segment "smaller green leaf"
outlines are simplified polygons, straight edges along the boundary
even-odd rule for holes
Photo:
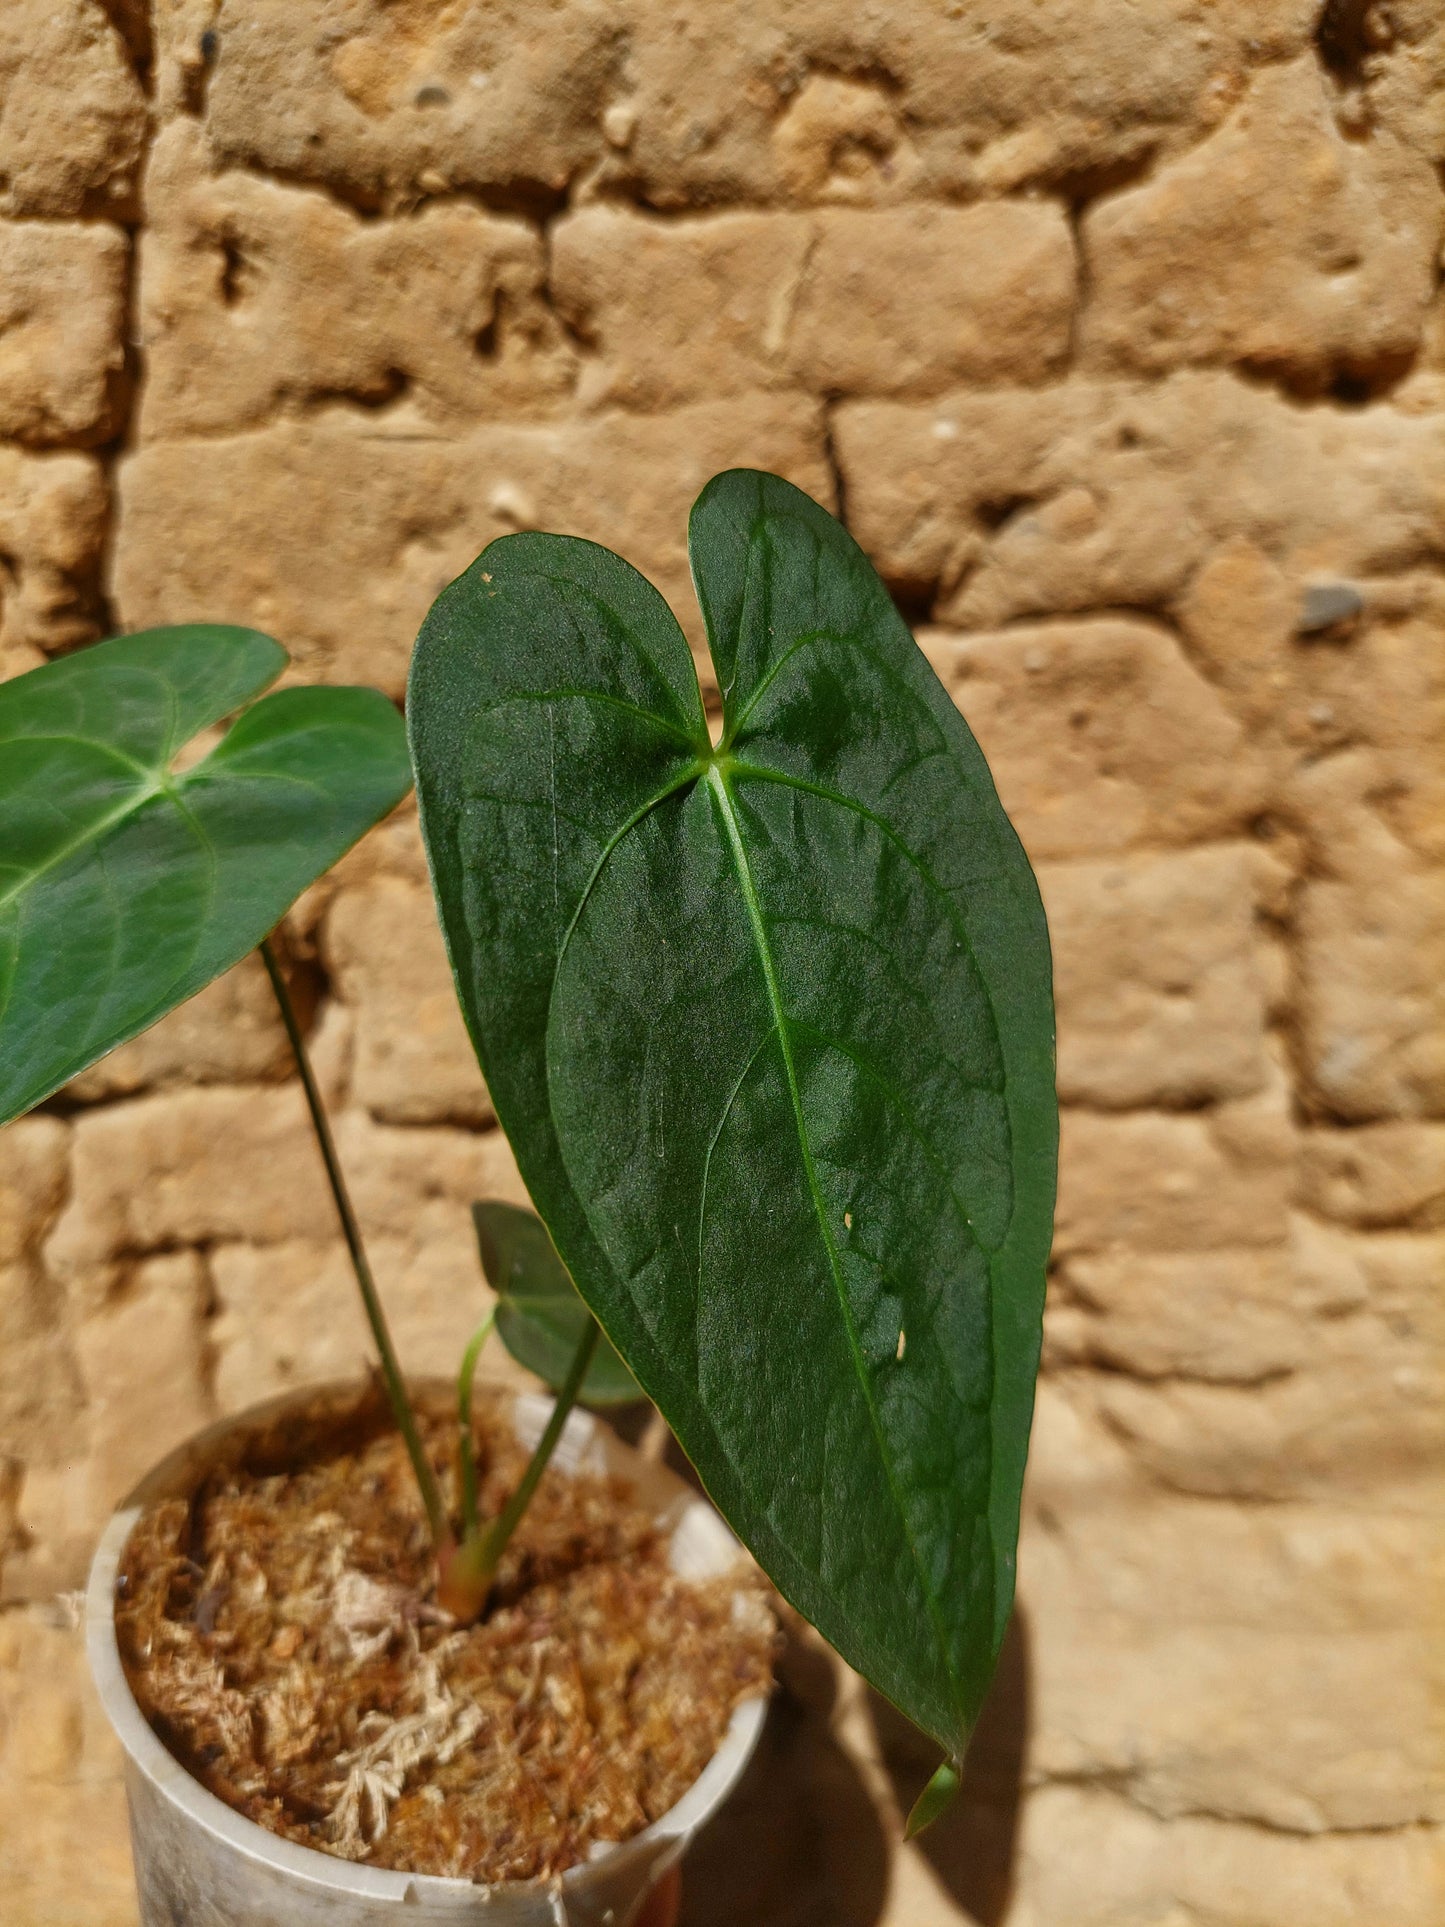
[[[511,1356],[557,1391],[564,1381],[591,1315],[558,1256],[545,1226],[534,1212],[499,1201],[474,1202],[472,1211],[484,1273],[498,1297],[497,1329]],[[588,1405],[614,1405],[641,1399],[645,1395],[604,1334],[600,1337],[579,1396]]]
[[[0,684],[0,1124],[22,1113],[210,983],[263,939],[301,893],[408,792],[410,775],[402,720],[380,691],[346,687],[290,688],[262,695],[287,664],[284,648],[260,633],[224,625],[190,624],[111,639]],[[199,732],[231,716],[238,718],[210,755],[182,770],[175,760]]]

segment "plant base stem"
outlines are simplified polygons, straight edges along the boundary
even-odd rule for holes
[[[438,1483],[422,1442],[337,1155],[328,1120],[285,980],[268,937],[259,947],[285,1026],[372,1336],[379,1355],[382,1376],[396,1423],[406,1446],[427,1515],[431,1535],[439,1556],[451,1545],[451,1535]]]

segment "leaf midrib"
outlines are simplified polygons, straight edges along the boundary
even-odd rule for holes
[[[939,1653],[956,1702],[959,1698],[959,1684],[951,1662],[946,1626],[905,1508],[872,1391],[847,1297],[836,1247],[817,1178],[789,1034],[789,1028],[768,935],[733,800],[723,768],[716,761],[707,768],[706,779],[719,808],[760,963],[783,1062],[806,1181],[837,1296],[843,1325],[889,1491],[918,1577],[921,1593],[935,1632]]]

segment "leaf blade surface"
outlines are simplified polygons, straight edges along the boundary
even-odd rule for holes
[[[0,1123],[27,1109],[232,966],[275,925],[296,896],[404,795],[410,783],[402,721],[380,693],[362,689],[292,689],[261,696],[287,662],[279,644],[251,630],[196,624],[114,639],[0,685]],[[244,707],[244,713],[207,758],[180,772],[172,761],[197,733]]]
[[[497,1296],[497,1332],[513,1357],[557,1392],[564,1385],[582,1338],[594,1321],[557,1255],[544,1224],[534,1213],[502,1201],[490,1200],[473,1203],[472,1213],[485,1276]],[[605,1336],[599,1336],[579,1394],[582,1403],[605,1406],[635,1401],[643,1397],[640,1388]]]
[[[504,538],[441,598],[417,645],[410,709],[424,830],[464,1011],[520,1166],[578,1288],[675,1431],[720,1506],[788,1597],[901,1708],[957,1753],[977,1716],[1009,1607],[1052,1199],[1055,1119],[1047,939],[1034,882],[974,743],[862,555],[830,516],[778,479],[739,471],[715,479],[694,507],[689,546],[726,714],[717,752],[683,676],[687,646],[661,599],[629,571],[625,648],[596,621],[568,634],[566,682],[618,694],[628,654],[649,659],[677,701],[653,733],[594,702],[584,725],[563,694],[548,702],[538,632],[558,620],[529,597],[527,569],[603,597],[591,546],[548,537]],[[525,722],[492,694],[520,672],[535,676]],[[493,774],[530,772],[510,793]]]

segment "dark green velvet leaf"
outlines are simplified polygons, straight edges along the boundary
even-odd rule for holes
[[[1057,1128],[1049,951],[1039,892],[975,743],[860,550],[831,516],[779,478],[737,470],[712,481],[691,514],[691,559],[726,713],[720,747],[712,748],[686,639],[657,591],[617,556],[579,540],[527,533],[498,540],[433,606],[413,657],[409,714],[424,833],[461,1001],[496,1106],[526,1181],[578,1290],[673,1429],[718,1504],[786,1596],[885,1694],[957,1756],[977,1716],[1009,1612],[1052,1213]]]
[[[562,1387],[592,1316],[558,1257],[544,1223],[532,1212],[501,1201],[474,1202],[472,1212],[484,1273],[497,1297],[497,1332],[513,1357],[556,1391]],[[585,1404],[608,1405],[636,1401],[644,1395],[606,1337],[599,1338],[579,1395]]]
[[[0,1123],[31,1107],[106,1052],[138,1033],[235,963],[273,927],[298,895],[407,792],[410,778],[402,719],[379,692],[358,688],[289,688],[244,708],[281,673],[288,657],[276,642],[248,629],[194,624],[113,639],[0,684]],[[173,761],[199,731],[245,709],[208,757],[178,774]]]

